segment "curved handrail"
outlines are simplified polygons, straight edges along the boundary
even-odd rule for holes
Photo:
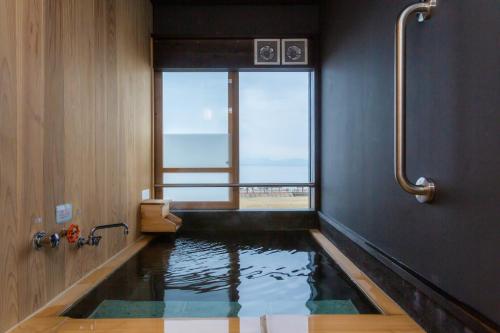
[[[410,194],[414,194],[419,202],[429,202],[433,200],[435,193],[435,185],[433,181],[424,177],[419,178],[416,184],[411,183],[406,176],[406,127],[405,123],[406,113],[406,86],[405,39],[405,31],[407,19],[414,13],[418,13],[418,20],[422,22],[430,17],[432,10],[436,5],[436,0],[426,0],[425,2],[417,3],[409,6],[399,15],[396,27],[395,50],[396,50],[395,69],[395,138],[395,158],[394,162],[395,176],[396,180],[403,189]]]

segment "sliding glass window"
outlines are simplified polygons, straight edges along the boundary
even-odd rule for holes
[[[175,209],[307,209],[311,207],[311,184],[313,180],[311,175],[310,86],[310,72],[164,72],[156,74],[155,85],[156,103],[155,178],[157,185],[156,196],[171,199]]]

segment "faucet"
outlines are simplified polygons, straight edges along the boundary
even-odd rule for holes
[[[43,231],[38,231],[33,235],[32,242],[34,249],[39,250],[43,247],[45,246],[53,248],[58,248],[60,243],[61,238],[59,234],[60,233],[54,233],[50,235],[47,232]]]
[[[114,223],[116,224],[112,224],[100,225],[95,227],[91,229],[90,233],[87,239],[86,240],[83,236],[78,239],[77,246],[79,248],[83,247],[85,245],[94,246],[98,246],[100,241],[102,238],[102,236],[95,235],[96,230],[104,229],[120,227],[124,227],[124,235],[128,235],[129,229],[128,230],[128,225],[125,223]]]

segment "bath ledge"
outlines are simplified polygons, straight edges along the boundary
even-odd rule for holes
[[[65,319],[65,317],[57,317],[61,314],[78,300],[83,297],[124,263],[148,244],[154,237],[149,235],[142,235],[134,241],[134,242],[122,249],[98,266],[90,271],[70,286],[56,296],[45,305],[6,331],[6,333],[29,332],[23,328],[28,322],[38,318],[46,318],[53,317],[54,321],[57,318]]]

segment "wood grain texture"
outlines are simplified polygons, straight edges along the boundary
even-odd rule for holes
[[[151,3],[147,0],[0,0],[0,233],[4,239],[0,244],[0,283],[3,289],[0,299],[0,333],[32,313],[87,273],[135,240],[139,234],[137,219],[141,190],[151,187],[151,90],[150,37],[152,21]],[[32,251],[31,238],[34,231],[57,232],[61,227],[55,224],[55,204],[71,202],[74,208],[74,222],[79,223],[85,235],[96,224],[124,221],[130,225],[130,235],[127,239],[117,230],[104,230],[100,247],[77,250],[63,242],[58,250]]]
[[[33,272],[44,276],[46,268],[44,255],[33,250],[30,245],[31,235],[42,228],[42,224],[37,224],[33,221],[38,217],[43,217],[43,154],[44,110],[43,106],[44,96],[44,58],[43,9],[45,2],[34,0],[23,0],[17,2],[18,12],[16,16],[18,33],[16,37],[17,51],[17,74],[18,80],[17,84],[18,100],[17,106],[18,122],[17,167],[19,172],[17,179],[19,190],[17,194],[19,211],[17,225],[18,229],[17,242],[18,255],[16,259],[18,273],[17,286],[19,302],[19,315],[28,314],[43,305],[47,295],[44,286],[45,279],[39,279]]]
[[[155,333],[184,332],[188,333],[201,332],[222,332],[233,333],[256,332],[285,333],[293,332],[308,333],[425,333],[406,316],[358,315],[328,315],[304,316],[275,316],[236,318],[175,318],[171,319],[155,318],[96,319],[75,319],[63,317],[37,317],[19,326],[13,333],[31,333],[36,332],[67,333],[84,332],[107,333]]]
[[[182,225],[182,219],[169,212],[170,201],[155,199],[150,200],[146,200],[141,203],[140,210],[140,215],[141,219],[140,223],[142,232],[157,232],[161,233],[168,232],[176,232]]]
[[[16,21],[15,16],[17,10],[15,1],[7,0],[0,0],[0,50],[0,233],[4,239],[0,244],[0,284],[2,288],[2,295],[0,299],[0,332],[17,322],[19,314],[19,300],[17,296],[17,286],[18,276],[16,268],[16,259],[18,255],[18,249],[16,245],[18,215],[17,198],[18,189],[17,178],[17,93],[17,79]]]

